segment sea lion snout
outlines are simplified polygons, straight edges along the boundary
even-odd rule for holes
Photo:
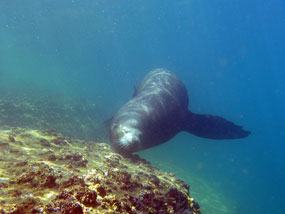
[[[139,135],[141,134],[140,131],[135,128],[122,125],[120,125],[118,130],[120,138],[121,145],[122,144],[127,146],[133,143],[140,142]]]
[[[114,124],[111,129],[112,129],[112,131],[111,140],[116,150],[120,151],[121,150],[128,150],[134,147],[137,147],[140,142],[140,137],[142,133],[139,130],[136,126],[137,123],[133,121],[125,121],[125,122],[117,124]]]

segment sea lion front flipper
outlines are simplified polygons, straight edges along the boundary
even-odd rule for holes
[[[133,86],[134,89],[132,97],[133,98],[137,95],[138,91],[136,85]]]
[[[190,133],[200,137],[214,139],[234,139],[243,138],[248,136],[252,133],[249,131],[245,131],[242,126],[235,125],[234,123],[227,120],[221,117],[212,115],[202,114],[196,114],[189,111],[188,112],[185,119],[183,123],[183,130],[190,132]]]

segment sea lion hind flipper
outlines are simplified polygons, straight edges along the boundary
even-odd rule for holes
[[[244,130],[242,126],[239,126],[221,117],[212,115],[204,114],[196,114],[189,111],[188,112],[183,123],[183,130],[190,132],[190,133],[199,137],[214,139],[220,140],[223,139],[236,139],[243,138],[248,136],[252,133],[249,131]]]

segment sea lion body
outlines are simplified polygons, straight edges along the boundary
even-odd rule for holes
[[[117,113],[112,120],[110,128],[110,140],[112,145],[118,152],[125,153],[131,153],[146,149],[166,142],[175,136],[179,132],[184,130],[201,137],[217,139],[223,139],[240,138],[249,135],[249,132],[243,131],[240,126],[237,126],[230,122],[222,118],[215,116],[194,114],[188,110],[188,94],[186,88],[180,79],[171,72],[165,69],[156,69],[147,74],[131,100],[126,103]],[[217,125],[217,120],[219,124],[227,122],[217,129],[226,128],[224,129],[234,133],[222,133],[214,127],[208,127],[213,125]],[[228,128],[224,125],[228,125],[232,128]]]

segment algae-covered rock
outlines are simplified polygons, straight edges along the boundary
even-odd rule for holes
[[[108,144],[73,140],[55,132],[23,129],[7,129],[0,129],[0,213],[80,213],[134,213],[142,213],[165,214],[169,213],[188,214],[200,213],[199,205],[189,196],[189,186],[173,175],[154,168],[146,161],[135,155],[124,157],[114,152]]]

